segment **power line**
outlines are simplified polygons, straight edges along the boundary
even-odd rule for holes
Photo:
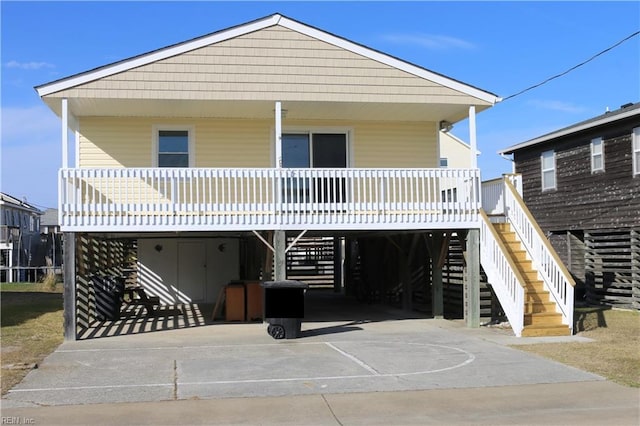
[[[611,46],[600,52],[594,55],[588,59],[580,63],[561,73],[551,77],[535,85],[529,87],[507,97],[503,98],[503,102],[504,101],[522,94],[533,89],[541,86],[553,80],[563,76],[576,69],[590,62],[596,58],[611,50],[637,35],[640,34],[640,31],[636,31],[636,32],[630,35]]]

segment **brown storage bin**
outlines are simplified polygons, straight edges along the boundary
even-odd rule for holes
[[[245,287],[243,283],[237,284],[232,283],[227,285],[225,291],[226,321],[245,321]]]
[[[246,320],[248,321],[263,320],[263,289],[259,281],[245,281],[246,295]]]

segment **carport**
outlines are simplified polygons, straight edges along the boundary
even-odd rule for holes
[[[253,233],[203,233],[187,238],[179,234],[159,234],[148,235],[120,234],[80,234],[76,237],[75,286],[66,290],[65,299],[76,302],[75,313],[64,312],[67,321],[76,323],[74,338],[81,339],[185,328],[228,322],[228,317],[211,314],[223,312],[224,306],[216,308],[227,284],[239,280],[259,281],[274,274],[273,235]],[[306,297],[313,300],[309,314],[335,321],[348,316],[360,321],[371,319],[358,314],[361,304],[392,308],[401,313],[398,318],[430,317],[456,319],[466,318],[468,325],[476,315],[491,319],[494,303],[492,293],[484,281],[479,288],[479,312],[475,314],[465,311],[464,295],[467,294],[464,232],[390,232],[313,233],[287,233],[285,241],[287,247],[285,260],[286,278],[301,280],[311,285]],[[123,306],[119,317],[105,319],[97,316],[98,305],[92,281],[94,275],[120,277],[128,285],[140,286],[160,303],[154,315],[147,315],[144,306]],[[202,263],[206,264],[202,272],[194,271]]]

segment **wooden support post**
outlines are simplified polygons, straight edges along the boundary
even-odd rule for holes
[[[334,256],[334,292],[339,294],[342,290],[343,286],[343,247],[343,239],[339,237],[335,237],[334,240],[333,254]]]
[[[478,328],[480,325],[480,256],[479,229],[469,229],[466,240],[466,254],[465,275],[464,273],[466,292],[466,300],[465,321],[468,328]]]
[[[444,317],[444,303],[443,280],[443,267],[447,254],[447,248],[444,247],[445,241],[448,243],[448,239],[444,238],[442,233],[438,232],[433,232],[428,241],[428,247],[432,261],[431,275],[432,293],[432,314],[434,318],[441,319]]]
[[[274,265],[274,281],[281,281],[286,280],[286,232],[282,230],[274,231],[273,239],[274,255],[275,260]]]
[[[398,269],[400,282],[402,283],[402,302],[403,310],[410,311],[413,309],[412,304],[412,287],[409,260],[404,252],[398,251]]]
[[[63,301],[64,315],[63,319],[64,335],[64,339],[68,341],[73,341],[77,339],[76,302],[76,233],[64,233],[63,282]]]

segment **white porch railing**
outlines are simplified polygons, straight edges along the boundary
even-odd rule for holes
[[[502,177],[482,182],[482,208],[489,216],[504,215],[505,211],[505,205],[504,192],[505,194],[504,180],[507,179],[512,182],[518,193],[522,196],[522,176],[519,174],[506,174]]]
[[[481,263],[488,280],[496,294],[514,332],[517,337],[521,336],[524,325],[524,290],[525,282],[511,258],[507,255],[507,251],[485,212],[481,209],[480,234],[480,245]]]
[[[571,330],[573,330],[574,289],[575,283],[570,274],[552,247],[523,201],[510,179],[504,179],[504,196],[505,214],[508,221],[513,227],[532,261],[533,265],[537,270],[547,289],[554,299],[557,308],[563,317],[563,323],[568,325]]]
[[[62,230],[67,232],[88,231],[102,232],[125,231],[251,230],[270,229],[417,229],[477,227],[480,204],[480,174],[478,169],[263,169],[236,168],[214,169],[141,168],[89,169],[81,168],[60,170],[60,221]]]

